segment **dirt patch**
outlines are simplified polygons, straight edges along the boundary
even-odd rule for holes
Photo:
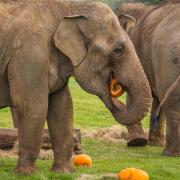
[[[118,179],[118,174],[110,173],[103,175],[100,177],[100,180],[118,180],[119,178]]]
[[[108,141],[116,143],[122,142],[126,142],[128,137],[127,129],[119,125],[116,125],[111,127],[105,128],[100,128],[96,130],[90,131],[82,131],[82,139],[85,138],[99,139],[101,140]],[[17,158],[18,150],[18,145],[19,144],[15,143],[13,148],[10,150],[0,150],[0,157]],[[38,158],[42,160],[52,160],[53,158],[53,151],[51,150],[46,150],[42,149],[41,148],[40,153]]]
[[[126,128],[123,127],[119,125],[114,125],[114,126],[106,128],[100,128],[96,130],[90,131],[86,131],[82,132],[82,138],[88,138],[99,139],[107,141],[116,142],[114,143],[123,142],[121,141],[126,142],[128,138],[128,133],[126,129]]]
[[[14,158],[17,158],[17,154],[12,153],[9,149],[9,151],[4,150],[0,150],[0,157]]]
[[[40,152],[38,159],[45,160],[53,160],[54,156],[53,155],[53,151],[51,150],[47,150],[41,149]],[[18,156],[18,154],[17,150],[12,149],[10,150],[0,150],[0,157],[15,158],[19,157]]]
[[[94,175],[82,174],[81,176],[75,179],[76,180],[99,180],[99,177],[98,177]]]
[[[86,174],[83,174],[79,177],[75,179],[77,180],[118,180],[119,179],[117,174],[111,173],[106,174],[101,176],[90,175]]]

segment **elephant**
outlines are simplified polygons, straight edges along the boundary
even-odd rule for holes
[[[166,145],[163,154],[169,156],[180,156],[180,25],[179,21],[180,15],[180,3],[176,0],[168,0],[156,5],[146,5],[142,3],[128,3],[120,4],[118,8],[115,10],[115,14],[117,15],[122,27],[128,34],[132,41],[150,84],[153,97],[153,103],[151,111],[149,139],[149,145]],[[132,129],[136,132],[136,128],[142,128],[140,122],[137,126]],[[164,133],[165,129],[165,121],[166,123],[166,142]],[[130,134],[132,136],[131,131]]]
[[[73,172],[75,168],[71,165],[73,134],[73,113],[72,100],[68,85],[68,81],[69,77],[73,76],[82,89],[89,93],[97,95],[111,113],[116,121],[124,125],[131,125],[139,123],[150,109],[152,101],[151,89],[148,81],[132,43],[126,33],[120,25],[117,17],[112,11],[108,5],[100,2],[81,2],[58,0],[41,0],[37,1],[16,1],[0,2],[0,91],[0,108],[11,106],[13,117],[18,118],[18,123],[19,153],[16,172],[21,173],[31,173],[36,170],[35,163],[39,152],[43,129],[46,120],[47,120],[52,147],[54,154],[54,161],[52,167],[52,171],[57,172]],[[129,103],[125,105],[116,98],[112,98],[110,94],[110,82],[114,77],[129,96]]]

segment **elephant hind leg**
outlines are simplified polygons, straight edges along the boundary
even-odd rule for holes
[[[164,106],[165,111],[167,128],[166,129],[166,143],[165,148],[163,154],[169,156],[180,156],[180,90],[179,92],[180,86],[180,80],[179,83],[168,98]]]
[[[54,162],[52,167],[52,171],[57,172],[72,172],[76,170],[71,166],[71,161],[73,150],[73,112],[72,101],[70,93],[68,87],[65,87],[64,89],[50,95],[49,100],[48,118],[47,119],[48,121],[48,125],[50,136],[51,141],[54,154]]]
[[[180,111],[178,112],[177,112],[173,110],[171,112],[167,112],[166,115],[167,119],[167,123],[166,138],[166,143],[165,148],[163,154],[169,156],[180,156]]]
[[[163,146],[165,142],[165,138],[164,134],[165,130],[165,117],[163,111],[161,110],[159,117],[159,119],[154,119],[154,115],[158,107],[159,103],[158,99],[155,96],[153,99],[153,103],[151,113],[150,123],[149,138],[149,145],[154,146]]]

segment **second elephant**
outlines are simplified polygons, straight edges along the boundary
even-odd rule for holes
[[[179,22],[180,14],[180,5],[179,0],[169,0],[154,6],[147,6],[141,3],[128,3],[120,5],[116,12],[116,13],[122,26],[129,35],[134,45],[149,81],[152,90],[153,98],[153,103],[151,117],[149,139],[150,144],[154,145],[164,144],[164,123],[166,118],[167,131],[166,129],[166,143],[163,155],[169,155],[180,156],[180,20]],[[138,126],[138,128],[142,128],[140,123],[136,128],[134,125],[134,132]]]

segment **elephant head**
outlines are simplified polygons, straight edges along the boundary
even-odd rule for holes
[[[146,5],[142,3],[121,3],[118,8],[115,10],[115,14],[116,14],[122,27],[127,33],[129,35],[131,35],[131,33],[135,26],[136,25],[141,21],[142,21],[144,17],[146,17],[155,7],[156,9],[156,5]]]
[[[76,80],[84,90],[99,97],[110,111],[118,122],[124,125],[131,125],[136,123],[144,117],[151,105],[151,91],[147,79],[131,41],[119,23],[118,19],[109,7],[103,3],[89,3],[89,7],[83,8],[82,6],[80,12],[74,15],[64,17],[57,30],[54,38],[56,47],[66,56],[69,58],[73,66],[73,74]],[[129,103],[125,105],[116,98],[112,98],[110,94],[110,83],[112,78],[115,78],[127,93],[129,97]],[[93,8],[90,6],[93,4]]]

